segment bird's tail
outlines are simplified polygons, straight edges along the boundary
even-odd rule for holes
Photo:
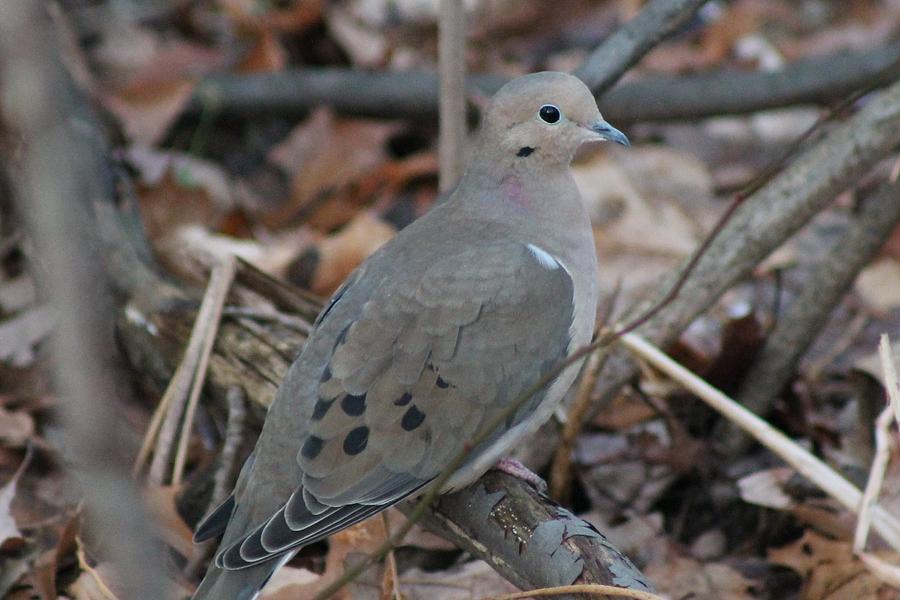
[[[263,587],[278,567],[283,563],[279,560],[271,560],[259,564],[238,570],[227,570],[217,567],[213,562],[209,567],[203,580],[197,590],[192,597],[192,600],[255,600]]]

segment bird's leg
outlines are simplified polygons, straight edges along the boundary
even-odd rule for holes
[[[493,469],[506,473],[523,481],[529,484],[538,492],[542,494],[546,493],[547,489],[547,483],[537,474],[532,471],[519,461],[508,457],[501,457],[493,467]]]

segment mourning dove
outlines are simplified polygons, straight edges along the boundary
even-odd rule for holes
[[[379,249],[349,277],[317,319],[303,351],[290,368],[271,407],[255,450],[243,467],[233,494],[201,523],[194,539],[200,541],[225,533],[220,547],[194,599],[255,599],[268,578],[301,547],[323,539],[410,496],[420,495],[484,425],[579,347],[591,341],[598,291],[598,270],[592,229],[568,165],[583,142],[608,140],[628,146],[627,137],[603,120],[590,90],[579,79],[563,73],[545,72],[520,77],[503,86],[488,105],[468,168],[450,196]],[[445,492],[467,486],[547,419],[576,376],[581,363],[571,365],[472,451],[469,458],[440,491]]]

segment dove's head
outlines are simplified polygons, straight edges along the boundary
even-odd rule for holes
[[[627,137],[604,120],[588,87],[579,78],[560,72],[541,72],[519,77],[504,85],[494,96],[485,112],[479,144],[493,155],[499,152],[508,161],[540,161],[545,164],[568,165],[580,145],[592,141],[610,141],[629,146]]]

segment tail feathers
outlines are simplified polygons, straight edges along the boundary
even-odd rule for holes
[[[234,494],[232,494],[223,502],[201,521],[197,527],[193,539],[194,543],[199,543],[211,539],[220,535],[224,532],[233,513],[236,505]]]
[[[239,570],[225,570],[211,564],[202,582],[192,597],[192,600],[255,600],[263,587],[268,581],[276,570],[292,558],[294,552],[290,552],[278,560],[272,560]]]

